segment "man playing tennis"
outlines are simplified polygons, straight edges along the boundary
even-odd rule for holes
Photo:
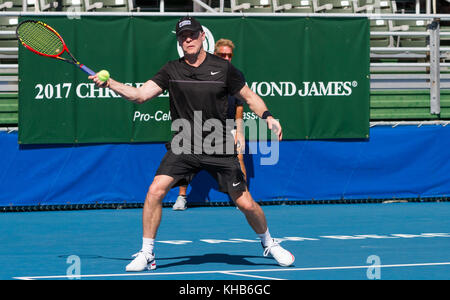
[[[170,108],[172,119],[172,128],[175,132],[167,152],[163,158],[148,191],[143,208],[143,242],[141,250],[134,255],[134,260],[126,266],[126,271],[139,271],[155,269],[154,240],[161,221],[162,209],[162,200],[171,188],[188,184],[200,170],[207,170],[218,182],[220,191],[228,193],[237,206],[244,214],[249,224],[260,238],[264,251],[264,256],[271,255],[282,266],[288,266],[294,263],[294,256],[288,251],[282,248],[270,235],[264,213],[259,205],[254,201],[247,188],[236,154],[234,139],[226,123],[226,116],[228,102],[227,95],[235,95],[246,102],[251,110],[267,122],[268,128],[274,131],[280,141],[282,137],[282,129],[278,121],[272,117],[262,99],[247,86],[235,67],[226,60],[206,52],[203,48],[205,35],[199,22],[194,17],[183,17],[176,24],[177,41],[184,51],[184,57],[171,61],[164,65],[156,75],[138,88],[131,87],[111,79],[105,82],[100,81],[97,75],[89,76],[98,86],[108,87],[129,101],[142,103],[160,95],[164,90],[168,90],[170,97]],[[209,120],[218,120],[222,126],[223,140],[217,139],[212,143],[206,143],[210,132],[199,132],[194,129],[206,124]],[[234,150],[230,155],[227,147],[230,143]],[[178,127],[174,129],[174,124],[183,125]],[[221,153],[216,149],[224,149]]]
[[[236,121],[236,128],[232,130],[233,136],[234,134],[238,153],[237,156],[246,181],[247,181],[246,174],[246,170],[244,162],[244,156],[243,156],[245,145],[245,139],[243,131],[243,102],[239,99],[231,95],[228,95],[228,101],[227,118]],[[233,41],[226,39],[219,39],[215,44],[214,54],[223,58],[231,62],[233,56],[233,52],[235,47]],[[187,186],[179,186],[179,194],[173,207],[173,210],[179,210],[181,211],[187,209]]]

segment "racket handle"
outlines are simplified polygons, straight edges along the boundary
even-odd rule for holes
[[[81,70],[82,70],[88,74],[92,76],[96,74],[97,73],[93,71],[86,66],[84,65],[82,65],[80,66]]]

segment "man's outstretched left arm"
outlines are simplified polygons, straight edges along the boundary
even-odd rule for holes
[[[246,85],[235,95],[240,99],[246,102],[251,110],[257,114],[261,118],[266,120],[269,129],[273,131],[278,137],[278,140],[282,141],[282,128],[279,122],[272,116],[268,110],[266,105],[263,100]]]

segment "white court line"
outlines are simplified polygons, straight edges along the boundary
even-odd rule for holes
[[[156,276],[179,275],[206,274],[229,273],[233,273],[239,275],[235,273],[269,272],[278,272],[301,271],[333,270],[359,269],[372,268],[377,268],[375,267],[384,268],[411,267],[434,266],[450,265],[450,262],[437,262],[435,263],[427,263],[405,264],[377,265],[344,266],[332,267],[321,267],[299,268],[289,268],[267,269],[237,270],[226,270],[204,271],[174,272],[165,272],[159,273],[155,272],[137,273],[107,274],[83,275],[67,275],[45,276],[12,277],[13,279],[26,280],[44,279],[81,278],[123,277],[136,276]],[[244,276],[246,274],[238,274]]]
[[[230,275],[240,276],[247,277],[257,278],[261,279],[272,280],[286,280],[284,279],[269,277],[259,276],[255,275],[243,274],[232,272],[231,272],[224,271],[219,273]]]

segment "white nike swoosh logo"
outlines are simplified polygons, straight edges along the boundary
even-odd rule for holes
[[[242,182],[237,182],[239,183],[232,183],[233,187],[239,186],[238,185]]]
[[[220,71],[214,72],[211,71],[211,74],[212,76],[217,74],[221,72]]]

